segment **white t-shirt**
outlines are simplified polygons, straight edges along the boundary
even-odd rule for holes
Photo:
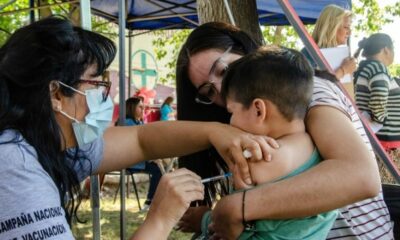
[[[11,240],[51,239],[66,240],[74,239],[65,217],[65,213],[60,203],[59,191],[51,178],[38,161],[35,149],[26,142],[18,132],[11,130],[6,130],[0,136],[0,240]],[[84,154],[88,160],[79,161],[73,165],[80,181],[89,176],[92,172],[96,171],[103,157],[103,141],[101,138],[81,149],[80,154]],[[22,141],[11,143],[4,143],[16,138]]]

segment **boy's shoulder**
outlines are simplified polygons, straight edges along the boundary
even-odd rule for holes
[[[312,157],[315,150],[315,147],[310,136],[305,132],[303,133],[291,134],[277,139],[280,147],[277,149],[273,149],[270,151],[271,157],[271,161],[267,162],[263,161],[249,163],[252,179],[256,185],[264,183],[278,180],[288,175],[308,162]]]
[[[273,158],[276,160],[287,159],[295,161],[299,163],[307,161],[312,154],[315,148],[315,146],[312,140],[310,135],[306,132],[299,133],[286,135],[278,139],[277,140],[280,147],[271,153]]]

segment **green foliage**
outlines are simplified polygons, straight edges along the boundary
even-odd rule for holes
[[[353,6],[352,10],[354,14],[353,27],[353,32],[355,36],[367,36],[374,32],[378,32],[384,25],[392,22],[394,16],[400,16],[400,2],[395,3],[394,5],[385,7],[386,8],[380,7],[377,0],[352,0]],[[174,52],[171,61],[166,65],[170,70],[165,79],[161,79],[161,82],[175,79],[174,69],[175,71],[176,54],[189,31],[184,29],[183,32],[177,31],[172,38],[165,37],[161,31],[156,33],[157,39],[153,41],[153,44],[158,60],[164,59],[168,54],[168,49],[172,48]],[[287,47],[298,49],[302,47],[302,42],[292,26],[284,26],[280,29],[275,26],[262,27],[262,33],[267,44],[275,43]],[[311,35],[314,25],[307,25],[306,28]]]
[[[382,26],[393,21],[385,12],[384,9],[380,7],[377,0],[363,0],[361,1],[353,1],[353,8],[352,10],[355,15],[355,23],[353,23],[354,29],[356,30],[356,34],[362,33],[363,35],[367,36],[373,33],[380,31]]]
[[[266,27],[262,27],[262,33],[264,37],[266,44],[275,44],[286,47],[300,50],[301,42],[301,41],[296,32],[292,26],[281,26],[281,31],[279,31],[279,27],[275,26],[268,26]],[[306,28],[310,35],[314,26],[312,25],[306,25]]]
[[[29,12],[20,12],[22,13],[17,13],[4,15],[0,15],[0,46],[3,45],[3,44],[10,35],[13,32],[19,27],[24,25],[24,24],[28,23],[29,19]],[[4,8],[0,10],[2,12],[7,12],[9,11],[21,9],[29,7],[28,2],[29,1],[23,0],[18,0],[15,2],[11,4],[7,5],[9,1],[10,0],[0,0],[0,7],[8,5]]]
[[[0,15],[0,46],[4,44],[6,40],[14,31],[23,26],[29,24],[30,19],[29,16],[29,11],[20,11],[22,12],[11,13],[13,14]],[[117,31],[117,27],[112,23],[102,18],[92,15],[92,25],[93,31],[100,33],[106,36],[114,39],[118,36]],[[0,12],[6,12],[23,9],[29,8],[29,1],[25,0],[17,0],[11,4],[7,5],[10,0],[0,0],[0,7],[6,5],[6,7],[0,10]],[[71,15],[71,11],[75,8],[69,4],[62,4],[64,5],[52,6],[51,8],[52,14],[57,15],[64,16],[68,18]],[[49,0],[47,4],[51,4],[57,2]],[[35,11],[35,16],[37,20],[37,16],[37,11]]]
[[[400,16],[400,2],[395,3],[394,5],[386,6],[384,11],[394,16]]]
[[[174,31],[170,30],[166,31],[159,30],[161,31],[155,31],[154,34],[156,37],[152,42],[154,49],[155,54],[156,52],[156,59],[159,60],[163,59],[168,56],[170,60],[167,62],[166,66],[169,70],[165,77],[160,77],[159,79],[160,83],[164,84],[169,83],[175,83],[176,76],[175,71],[177,58],[182,45],[189,34],[190,34],[191,30],[178,30]]]
[[[396,77],[400,78],[400,64],[393,64],[388,67],[390,68],[388,68],[390,73],[392,77]]]

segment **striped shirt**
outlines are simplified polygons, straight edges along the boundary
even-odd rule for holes
[[[396,81],[389,76],[386,66],[382,63],[374,60],[361,61],[359,68],[355,74],[355,97],[357,106],[360,110],[368,113],[373,121],[377,122],[383,125],[383,126],[376,134],[379,140],[387,142],[398,142],[397,146],[392,144],[393,147],[400,147],[400,88]]]
[[[387,207],[383,199],[382,191],[380,191],[379,195],[374,198],[364,200],[339,209],[339,214],[327,238],[328,239],[385,239],[393,239],[393,227]],[[368,146],[369,150],[373,152],[371,145],[360,120],[351,102],[334,83],[318,78],[314,78],[314,90],[312,102],[310,108],[323,105],[331,106],[339,110],[348,116],[351,120],[354,126],[365,142]]]

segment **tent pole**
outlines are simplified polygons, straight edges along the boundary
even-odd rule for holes
[[[126,11],[125,0],[118,0],[118,14],[119,36],[119,123],[120,127],[125,125],[126,112],[125,99],[125,82],[126,84],[125,75],[125,38],[126,16]],[[120,170],[120,239],[123,240],[125,239],[125,234],[126,230],[125,221],[126,217],[125,208],[126,203],[125,200],[126,191],[125,184],[125,169]]]
[[[99,181],[99,175],[94,175],[90,177],[90,188],[91,202],[92,214],[92,218],[93,224],[92,222],[93,240],[101,240],[100,210],[100,205],[99,194],[100,190]],[[80,11],[81,23],[81,27],[87,30],[92,30],[91,17],[90,0],[80,0]]]
[[[224,4],[228,14],[230,21],[232,25],[236,26],[236,25],[231,9],[229,5],[228,0],[224,0]]]
[[[129,97],[133,96],[131,94],[132,72],[132,57],[131,59],[132,51],[132,30],[129,30],[128,33],[128,57],[129,55],[128,62],[128,96]]]
[[[31,9],[29,14],[30,16],[30,23],[33,24],[31,23],[35,22],[35,13],[34,6],[35,8],[34,0],[29,0],[29,6],[32,10]]]

